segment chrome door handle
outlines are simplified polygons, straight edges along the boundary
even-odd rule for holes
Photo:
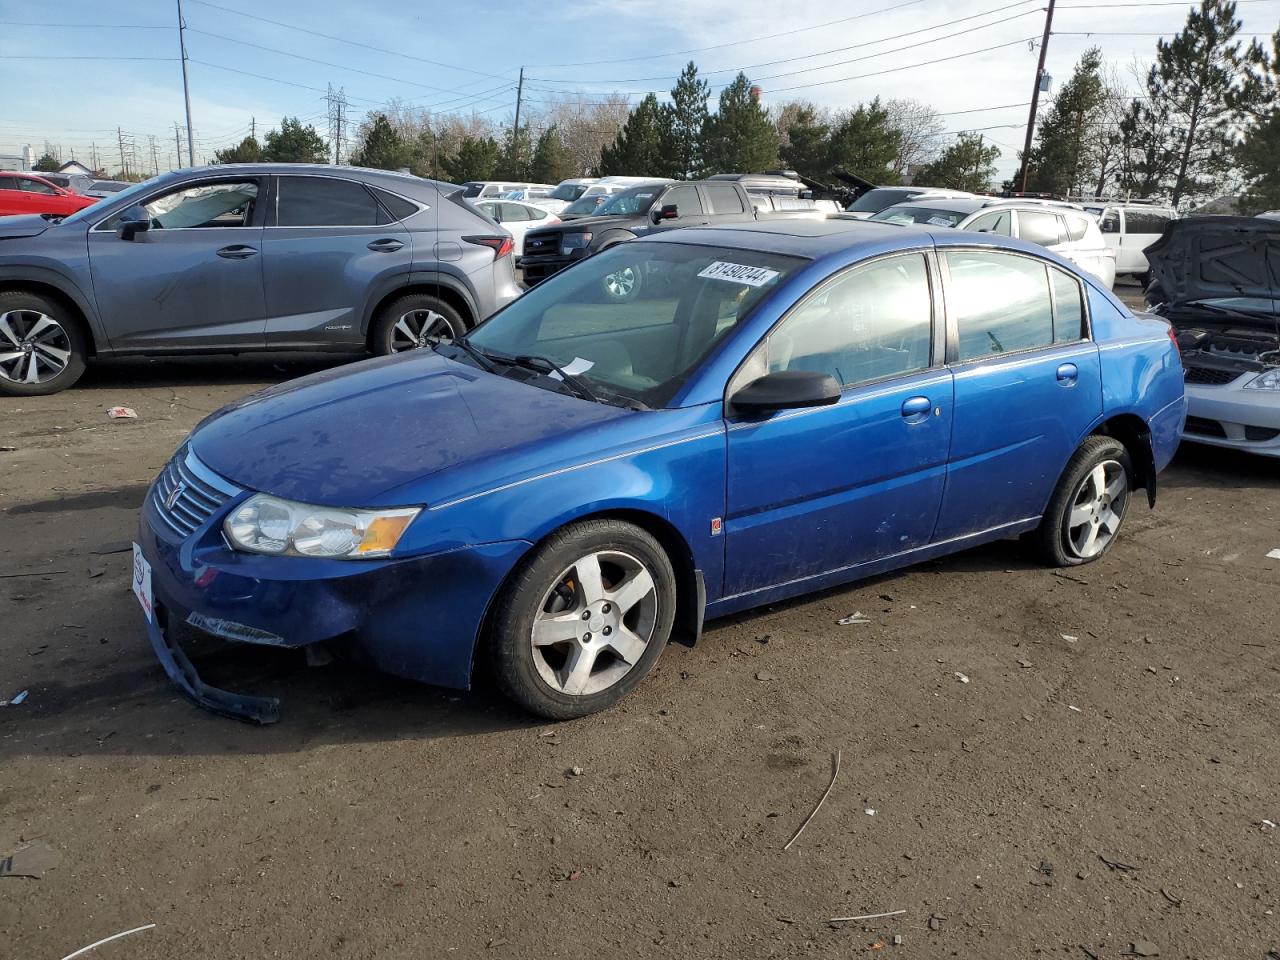
[[[391,238],[386,238],[373,241],[368,244],[368,249],[377,252],[394,252],[400,250],[404,245],[401,241]]]
[[[257,249],[243,244],[237,244],[222,248],[217,251],[217,256],[227,259],[246,259],[257,254]]]

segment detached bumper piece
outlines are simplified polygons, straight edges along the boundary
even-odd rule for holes
[[[261,697],[235,693],[205,684],[194,665],[176,642],[170,640],[160,623],[165,611],[157,605],[155,616],[146,622],[149,638],[156,654],[168,676],[195,704],[214,713],[243,722],[264,725],[279,721],[279,698]]]

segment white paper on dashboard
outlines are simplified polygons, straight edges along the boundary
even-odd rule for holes
[[[561,369],[566,373],[572,376],[584,373],[594,366],[594,362],[580,357],[576,357],[568,364],[562,365]],[[551,378],[561,380],[562,378],[559,372],[553,372],[548,375]]]

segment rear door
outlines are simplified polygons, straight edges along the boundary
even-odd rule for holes
[[[268,346],[298,346],[336,344],[358,345],[363,342],[362,326],[366,297],[398,275],[409,273],[413,259],[412,233],[392,216],[368,186],[355,180],[324,176],[287,174],[276,177],[274,214],[265,231],[264,258],[267,315],[266,334]]]
[[[1034,256],[992,249],[947,249],[941,252],[948,314],[948,352],[955,383],[954,425],[946,487],[935,540],[944,541],[1039,517],[1065,465],[1082,438],[1102,413],[1101,375],[1097,347],[1088,337],[1082,284],[1075,276]]]
[[[844,386],[837,405],[777,413],[763,419],[728,415],[728,462],[725,595],[746,593],[907,551],[929,543],[942,498],[952,418],[952,375],[941,363],[941,324],[933,322],[936,276],[928,253],[897,254],[852,267],[819,286],[778,325],[736,374],[728,394],[768,371],[805,370],[829,373]]]
[[[265,311],[261,255],[266,177],[222,175],[187,182],[148,196],[143,205],[151,220],[151,228],[126,241],[115,234],[121,213],[99,222],[87,234],[96,305],[114,349],[193,348],[261,348],[264,344]]]

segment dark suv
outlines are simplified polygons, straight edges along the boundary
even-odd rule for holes
[[[527,232],[521,265],[526,283],[533,285],[564,268],[618,243],[656,232],[692,225],[704,225],[755,220],[756,215],[750,196],[739,183],[713,180],[643,184],[613,195],[596,210],[596,215],[577,218],[560,226]],[[610,275],[604,292],[612,299],[627,301],[638,292],[639,277]]]
[[[433,337],[455,337],[518,296],[509,234],[463,199],[457,186],[384,171],[294,164],[251,164],[185,169],[138,184],[62,220],[35,215],[0,218],[0,395],[50,394],[74,384],[89,356],[306,349],[387,353],[424,346]]]

